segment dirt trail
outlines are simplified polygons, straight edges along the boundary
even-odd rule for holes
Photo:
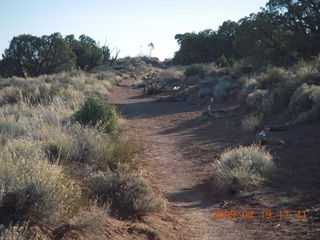
[[[205,140],[195,140],[192,132],[195,131],[196,126],[188,127],[188,121],[199,117],[200,113],[194,107],[182,102],[159,102],[154,98],[143,95],[140,89],[133,89],[128,86],[128,82],[122,82],[120,86],[114,86],[110,102],[116,104],[125,117],[130,129],[134,129],[144,140],[146,149],[143,155],[143,175],[151,181],[153,187],[167,198],[169,210],[178,211],[185,226],[179,230],[178,239],[208,240],[221,239],[256,239],[246,230],[241,228],[240,225],[231,220],[210,220],[210,213],[218,207],[217,202],[206,193],[207,189],[203,183],[203,180],[208,174],[199,162],[208,160],[209,154],[198,150],[206,144]]]

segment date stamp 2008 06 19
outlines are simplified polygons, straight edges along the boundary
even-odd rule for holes
[[[216,211],[212,211],[211,218],[212,220],[223,219],[258,219],[256,218],[265,219],[269,220],[267,219],[277,218],[284,219],[291,218],[302,219],[307,218],[307,212],[302,210],[297,211],[291,210],[292,211],[286,210],[275,211],[267,210],[256,211],[250,210],[235,211],[233,210],[214,210]]]

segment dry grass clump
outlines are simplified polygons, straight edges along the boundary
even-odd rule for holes
[[[157,72],[157,79],[160,81],[178,81],[183,79],[184,73],[182,68],[180,67],[172,67],[165,70],[161,70]]]
[[[268,90],[264,90],[258,89],[250,93],[247,97],[246,101],[247,105],[253,108],[255,108],[263,112],[264,112],[264,106],[266,102],[266,100],[268,96]]]
[[[36,78],[21,79],[19,78],[6,79],[1,85],[3,86],[0,95],[0,104],[2,105],[23,102],[34,106],[39,105],[49,105],[55,97],[60,97],[62,101],[71,102],[82,102],[82,99],[78,99],[79,95],[88,95],[92,94],[104,97],[108,95],[112,83],[109,81],[102,81],[97,78],[102,76],[95,74],[90,74],[79,71],[74,71],[72,72],[55,74],[51,75],[43,75]]]
[[[46,138],[47,139],[44,143],[44,148],[51,162],[56,162],[62,164],[71,164],[76,162],[88,164],[96,168],[102,169],[104,170],[113,169],[120,164],[131,164],[131,160],[140,150],[140,143],[136,140],[123,136],[110,136],[107,134],[102,132],[98,129],[90,127],[83,127],[78,123],[67,126],[47,129]]]
[[[7,121],[4,119],[0,119],[0,134],[2,139],[7,138],[6,141],[9,138],[17,138],[26,134],[27,133],[27,129],[20,123],[18,123],[14,121]]]
[[[29,224],[26,222],[22,223],[24,224],[14,225],[10,224],[9,226],[5,227],[2,225],[0,225],[0,240],[41,240],[41,238],[37,236],[36,235],[36,234],[31,232],[29,228]]]
[[[1,186],[0,201],[1,201],[0,208],[0,220],[2,224],[6,224],[12,221],[14,222],[28,220],[40,220],[56,214],[60,214],[64,212],[71,212],[75,210],[76,206],[76,202],[80,198],[81,194],[79,189],[72,180],[65,175],[62,168],[56,165],[51,164],[46,161],[44,155],[36,147],[38,143],[16,141],[8,145],[0,152],[0,182]]]
[[[109,169],[114,170],[117,166],[125,164],[131,164],[131,161],[134,157],[141,149],[141,143],[137,140],[123,136],[119,137],[113,138],[107,138],[97,143],[94,148],[95,150],[95,156],[96,158],[95,163],[99,168],[104,169]]]
[[[36,105],[40,104],[45,105],[49,104],[52,101],[53,97],[59,95],[60,90],[57,86],[53,86],[45,83],[40,84],[35,82],[30,82],[30,84],[25,84],[25,86],[19,87],[9,87],[4,90],[1,95],[1,104],[13,104],[22,101],[31,105]]]
[[[197,76],[201,78],[204,78],[208,73],[207,69],[205,64],[192,64],[185,69],[184,74],[186,78],[190,77]]]
[[[220,157],[214,165],[215,169],[212,179],[212,186],[215,191],[221,191],[225,190],[229,188],[236,191],[249,190],[253,187],[255,187],[262,183],[265,179],[265,178],[275,167],[271,154],[262,147],[258,145],[252,145],[247,147],[241,146],[237,148],[225,151]]]
[[[283,69],[279,68],[269,68],[266,72],[259,75],[254,78],[250,78],[246,80],[243,86],[240,96],[241,99],[246,99],[246,103],[251,107],[261,112],[267,116],[271,115],[282,110],[287,107],[291,97],[295,88],[295,82],[292,77],[288,72]]]
[[[259,111],[266,116],[271,116],[272,114],[280,112],[288,107],[295,113],[300,112],[301,114],[298,121],[306,121],[303,119],[315,118],[317,114],[317,103],[316,90],[315,89],[319,83],[320,72],[319,71],[320,67],[319,60],[316,60],[309,63],[301,62],[289,69],[274,67],[270,67],[264,72],[252,77],[248,77],[242,80],[243,84],[239,99],[243,101],[255,111]],[[307,112],[312,105],[316,106],[309,114]],[[310,86],[314,87],[307,87],[306,83]],[[295,104],[298,107],[294,107]]]
[[[282,68],[276,67],[269,67],[265,72],[257,76],[256,79],[261,85],[261,88],[264,89],[269,89],[277,87],[282,87],[280,86],[288,85],[288,82],[293,78],[290,76],[290,72],[289,72]]]
[[[289,107],[292,112],[296,114],[296,122],[302,122],[315,119],[320,118],[320,86],[303,84],[303,85],[296,90],[293,95],[290,101]]]
[[[214,99],[218,101],[222,101],[225,100],[228,95],[228,91],[235,88],[239,87],[240,86],[236,83],[235,83],[228,81],[224,80],[220,80],[215,86],[214,91]]]
[[[80,229],[88,236],[101,233],[103,230],[103,226],[108,223],[109,214],[108,216],[109,211],[108,206],[104,206],[100,207],[93,205],[85,209],[84,209],[71,219],[71,223],[76,229]]]
[[[265,117],[263,113],[259,112],[252,112],[244,116],[242,120],[241,119],[241,124],[242,128],[248,131],[257,131],[263,128],[264,121]]]
[[[154,195],[154,194],[150,186],[141,178],[137,175],[130,172],[125,168],[120,167],[113,172],[105,172],[107,173],[100,172],[92,175],[89,180],[90,188],[93,194],[99,198],[100,203],[104,203],[111,202],[111,208],[122,215],[129,216],[127,215],[141,216],[150,213],[161,212],[165,206],[165,201]]]

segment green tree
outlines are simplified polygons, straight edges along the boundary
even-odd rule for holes
[[[101,47],[101,49],[103,56],[103,64],[109,64],[110,62],[111,53],[109,48],[108,47],[104,45],[104,46]]]
[[[278,16],[286,30],[291,32],[293,36],[293,41],[294,51],[301,57],[305,58],[309,58],[318,55],[320,51],[320,29],[319,25],[320,21],[320,0],[271,0],[267,3],[268,11],[274,13]]]
[[[1,75],[8,76],[16,75],[21,77],[32,76],[37,76],[46,73],[52,73],[60,71],[73,69],[75,65],[75,56],[67,42],[63,39],[59,33],[55,33],[48,36],[37,37],[29,34],[24,34],[13,38],[10,43],[9,48],[4,51],[3,58],[0,69],[2,69]]]
[[[93,68],[100,65],[105,61],[104,56],[104,52],[102,51],[107,49],[100,49],[98,45],[95,40],[94,40],[88,36],[84,35],[79,36],[79,40],[75,40],[73,35],[69,35],[65,38],[71,45],[73,50],[76,55],[76,65],[77,67],[86,71],[90,71]]]

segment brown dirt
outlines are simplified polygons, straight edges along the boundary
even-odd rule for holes
[[[130,79],[114,87],[110,101],[115,104],[125,117],[131,133],[143,139],[145,149],[139,157],[139,166],[141,174],[148,179],[156,192],[160,194],[168,200],[168,208],[166,213],[153,216],[148,216],[143,219],[143,224],[157,232],[156,236],[142,228],[129,226],[125,239],[129,239],[130,234],[134,234],[133,239],[166,239],[200,240],[229,239],[320,239],[320,200],[319,188],[320,180],[320,156],[319,151],[320,123],[316,123],[297,127],[293,130],[278,133],[286,142],[286,146],[267,146],[276,157],[276,163],[279,169],[271,181],[261,190],[252,195],[238,197],[230,195],[220,196],[211,194],[207,182],[212,171],[211,163],[228,147],[251,144],[254,139],[254,133],[247,133],[240,129],[237,115],[241,112],[238,106],[228,102],[217,107],[233,111],[233,115],[225,113],[222,119],[206,118],[202,116],[202,112],[207,107],[191,106],[183,102],[164,102],[158,101],[161,96],[145,96],[140,89],[129,88]],[[307,210],[308,214],[307,219],[297,219],[292,216],[283,220],[275,216],[270,219],[223,219],[215,220],[209,219],[213,210],[233,210],[239,212],[246,210],[252,210],[258,215],[262,210],[270,210],[274,212],[282,210]],[[122,239],[118,236],[110,239]]]

